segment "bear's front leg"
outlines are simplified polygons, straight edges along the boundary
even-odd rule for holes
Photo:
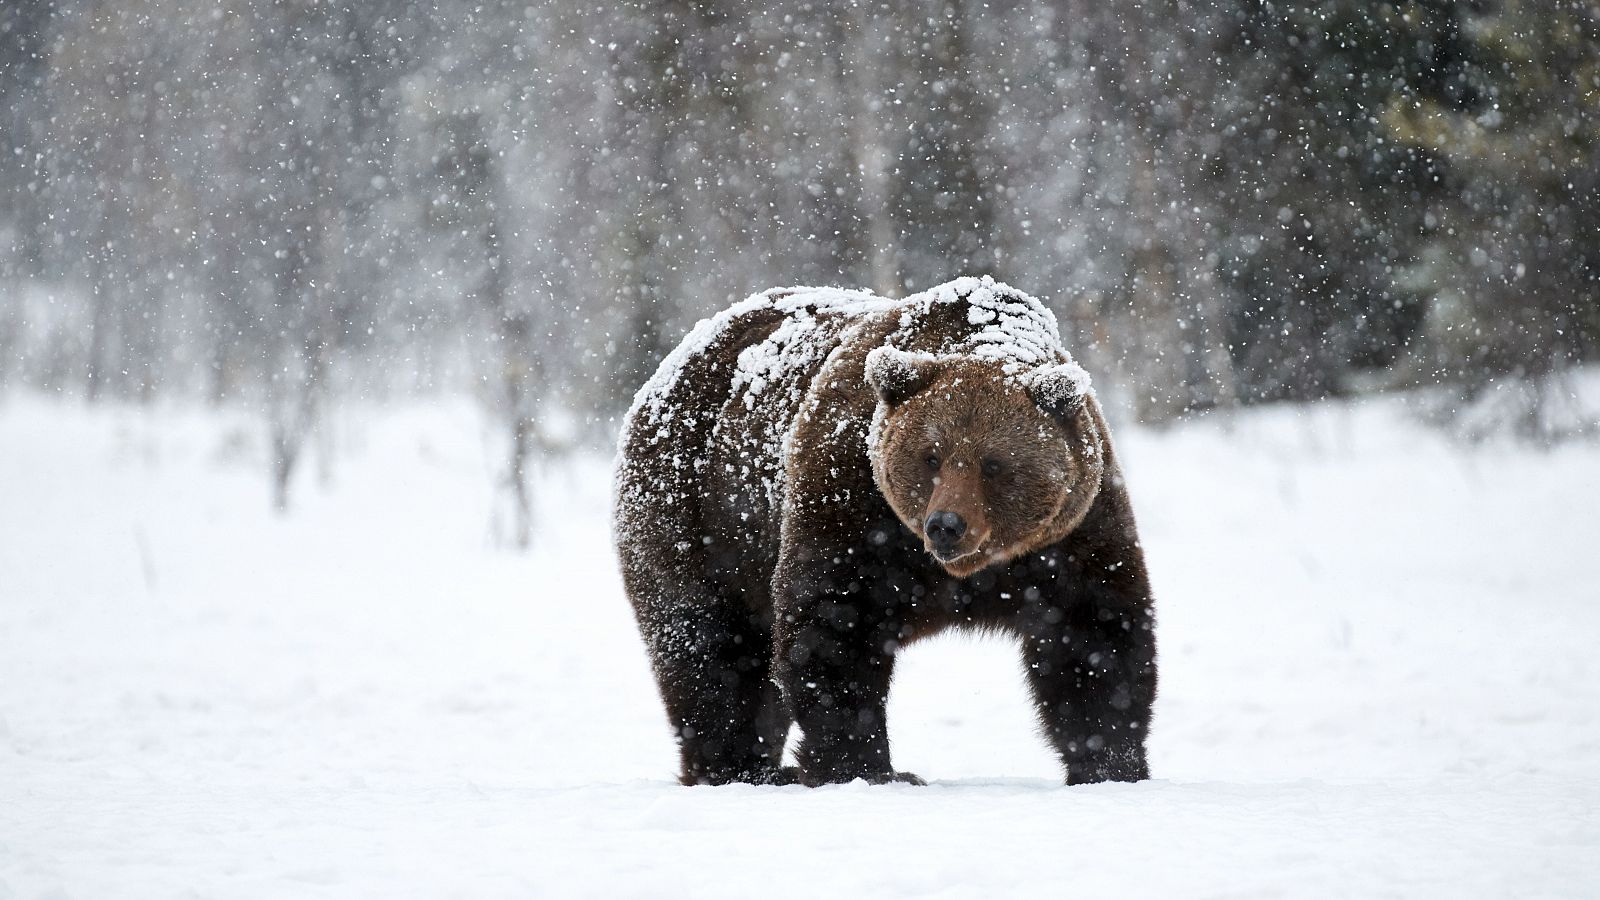
[[[923,784],[916,775],[895,772],[891,765],[886,720],[886,701],[894,663],[893,630],[869,620],[848,596],[816,599],[809,603],[791,602],[780,620],[775,646],[774,673],[803,735],[796,752],[804,783],[811,785],[845,782],[860,778],[877,784],[894,781]]]
[[[1066,607],[1050,606],[1037,610],[1023,629],[1024,662],[1041,723],[1067,769],[1067,784],[1145,780],[1149,775],[1145,744],[1155,692],[1156,675],[1153,621],[1148,606],[1113,608],[1085,602]]]

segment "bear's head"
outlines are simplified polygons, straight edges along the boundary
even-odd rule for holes
[[[1081,522],[1098,495],[1105,466],[1105,447],[1099,418],[1090,402],[1087,374],[1070,361],[1018,370],[1016,365],[968,355],[940,357],[884,347],[875,348],[866,359],[866,378],[879,400],[868,442],[876,484],[900,520],[923,540],[925,548],[949,574],[961,578],[1061,540]]]

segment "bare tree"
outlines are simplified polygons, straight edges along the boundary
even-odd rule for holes
[[[906,97],[910,120],[894,164],[890,202],[899,237],[899,281],[912,289],[925,288],[962,274],[994,274],[998,263],[994,255],[996,228],[991,166],[985,150],[992,112],[976,86],[975,57],[970,48],[972,23],[967,0],[926,0],[902,5],[909,69],[896,89]]]

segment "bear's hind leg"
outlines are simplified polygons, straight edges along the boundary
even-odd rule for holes
[[[698,598],[680,605],[655,628],[644,628],[662,696],[680,748],[682,768],[679,780],[688,785],[733,783],[782,784],[795,782],[795,773],[779,766],[790,721],[769,678],[771,643],[766,624],[742,603],[718,598]]]

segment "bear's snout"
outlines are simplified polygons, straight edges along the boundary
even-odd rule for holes
[[[925,531],[932,550],[940,557],[948,557],[953,554],[967,530],[967,523],[959,514],[949,511],[935,511],[928,516],[925,522]]]

